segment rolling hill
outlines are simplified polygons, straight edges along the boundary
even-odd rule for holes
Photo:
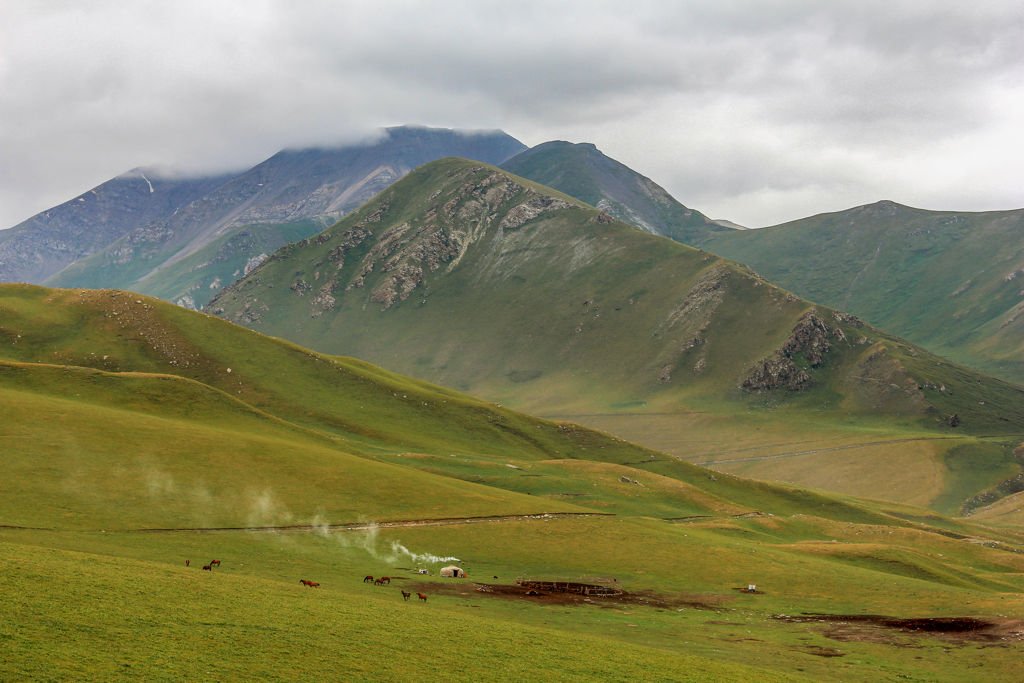
[[[500,165],[509,172],[550,187],[605,211],[613,217],[651,233],[666,236],[684,243],[691,244],[710,235],[733,230],[721,223],[711,220],[698,211],[685,207],[653,181],[604,154],[592,144],[550,141],[521,152]]]
[[[478,163],[448,158],[422,167],[316,238],[285,247],[210,303],[212,313],[325,352],[350,355],[538,414],[567,417],[697,462],[766,478],[929,505],[951,513],[1021,472],[1013,448],[1024,427],[1021,389],[958,367],[840,312],[808,303],[774,286],[743,267],[701,251],[643,233],[565,195]]]
[[[62,287],[122,288],[157,295],[185,306],[200,308],[223,286],[228,284],[280,246],[323,229],[420,164],[451,154],[497,163],[525,148],[520,142],[500,131],[466,131],[413,127],[396,127],[383,130],[379,139],[341,147],[284,150],[248,170],[238,174],[174,210],[131,225],[129,230],[86,257],[45,278],[45,284]]]
[[[1015,617],[1024,607],[1024,535],[940,516],[919,508],[866,502],[717,474],[568,423],[543,421],[350,359],[327,356],[138,294],[5,285],[0,287],[0,428],[0,596],[10,615],[0,623],[0,676],[6,679],[143,677],[147,680],[208,677],[286,680],[338,677],[404,681],[439,671],[476,679],[634,680],[656,674],[668,680],[877,680],[895,675],[960,681],[983,667],[987,681],[1012,680],[1017,672],[1024,625]],[[529,591],[512,578],[603,586],[609,597]],[[437,568],[455,560],[470,572],[471,580],[439,579]],[[365,574],[392,576],[392,586],[374,587],[361,581]],[[430,598],[403,602],[398,589]],[[217,569],[200,570],[209,557],[223,560]],[[299,578],[317,580],[318,590],[299,585]],[[756,581],[755,594],[736,590]]]
[[[747,264],[769,279],[809,299],[846,310],[944,356],[1017,383],[1024,383],[1024,294],[1019,277],[1024,273],[1024,210],[974,213],[921,210],[886,201],[838,212],[824,214],[760,230],[713,234],[699,241],[700,247]]]

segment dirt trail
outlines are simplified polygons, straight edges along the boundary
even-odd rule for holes
[[[128,529],[121,531],[135,533],[164,533],[187,532],[211,533],[220,532],[265,532],[269,533],[286,532],[331,531],[356,531],[372,529],[429,526],[440,526],[537,520],[542,521],[561,518],[604,517],[615,516],[610,513],[594,513],[554,512],[516,515],[503,515],[384,521],[356,522],[317,525],[313,524],[278,525],[235,527],[196,527]]]

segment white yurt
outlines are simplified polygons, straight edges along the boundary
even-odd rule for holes
[[[461,578],[466,578],[466,572],[460,567],[453,565],[445,566],[440,570],[440,574],[442,577]]]

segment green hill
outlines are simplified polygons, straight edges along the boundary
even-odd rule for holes
[[[921,210],[886,201],[847,210],[816,216],[764,229],[711,235],[700,241],[703,248],[750,265],[766,277],[812,300],[849,311],[946,357],[1018,383],[1024,383],[1024,324],[1020,275],[1024,274],[1024,243],[1020,238],[1024,223],[1024,210],[975,213]]]
[[[636,230],[554,191],[476,163],[446,159],[421,168],[340,223],[314,238],[286,247],[215,300],[209,310],[235,321],[327,352],[351,355],[538,414],[565,416],[692,460],[740,472],[759,462],[754,475],[866,495],[863,485],[882,467],[893,486],[880,495],[955,511],[970,497],[1020,472],[1011,450],[1024,425],[1021,389],[960,368],[839,312],[805,302],[734,263]],[[917,459],[898,457],[908,441],[951,437]],[[874,448],[873,457],[850,463],[847,448]],[[827,476],[840,461],[847,476]],[[739,448],[744,457],[723,457]],[[792,468],[791,454],[803,464]]]
[[[934,680],[962,680],[983,666],[987,680],[1012,680],[1017,672],[1022,624],[1009,617],[1024,609],[1024,535],[900,506],[871,503],[717,474],[574,425],[542,421],[355,361],[321,354],[140,295],[111,291],[53,290],[0,285],[0,577],[0,596],[9,616],[0,622],[0,678],[16,679],[214,678],[409,680],[442,673],[476,679],[637,680],[877,680],[899,674]],[[604,586],[617,596],[576,596],[518,586],[514,578]],[[436,570],[456,557],[471,580],[441,579]],[[363,583],[366,574],[393,576],[387,588]],[[212,557],[223,563],[207,572],[199,568]],[[298,579],[316,580],[322,587],[309,590]],[[756,594],[737,591],[755,581]]]
[[[500,165],[503,169],[555,189],[605,211],[613,217],[652,233],[665,236],[690,245],[708,235],[731,230],[680,203],[666,191],[648,178],[600,152],[593,144],[550,141],[525,150]]]

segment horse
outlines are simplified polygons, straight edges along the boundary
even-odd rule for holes
[[[218,559],[213,559],[215,560],[211,560],[209,564],[210,564],[211,568],[214,567],[220,567],[221,563],[222,562]]]
[[[187,559],[185,561],[185,566],[188,567],[190,566],[190,561],[191,560]]]
[[[371,575],[366,575],[363,580],[363,583],[370,583],[374,582],[374,577]]]
[[[389,585],[391,581],[391,577],[387,576],[383,576],[379,578],[379,583],[382,585],[388,584]]]
[[[209,565],[205,565],[201,568],[205,571],[212,571],[212,569],[211,565],[207,564]]]
[[[427,600],[427,595],[423,593],[419,592],[418,591],[417,595],[420,600],[424,602],[428,601]]]
[[[404,601],[408,601],[411,596],[411,592],[407,592],[401,589],[401,593]]]
[[[320,583],[310,580],[300,579],[300,583],[307,587],[316,588],[320,587]]]
[[[374,585],[380,586],[378,585],[384,585],[385,582],[380,578],[379,578],[374,581]]]

